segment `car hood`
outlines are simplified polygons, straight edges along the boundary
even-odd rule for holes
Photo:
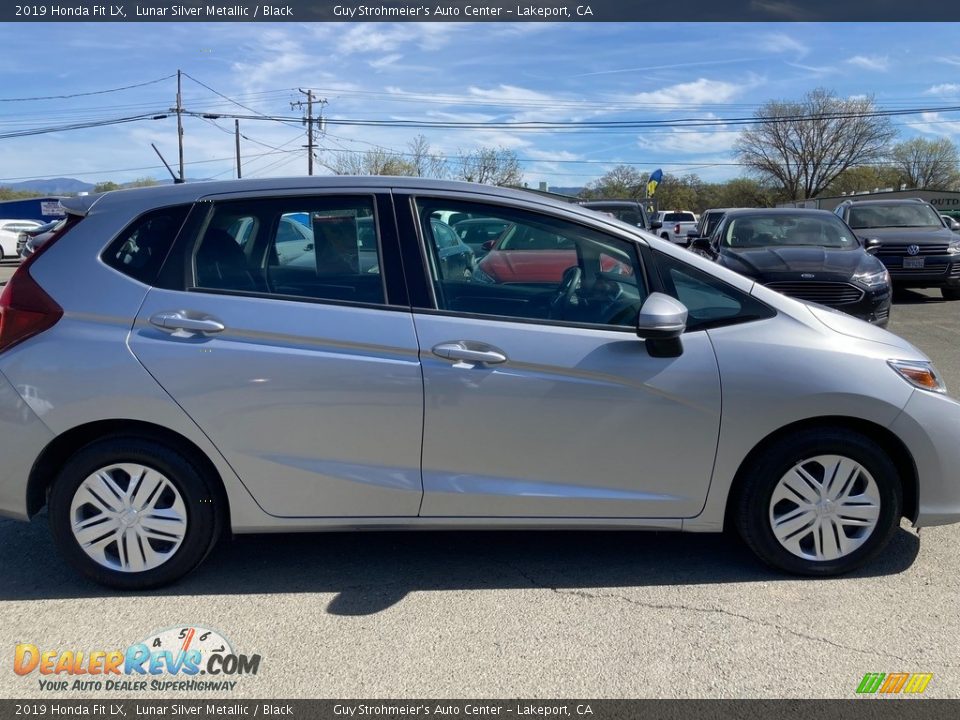
[[[767,279],[772,276],[780,276],[793,273],[808,273],[844,276],[848,278],[860,270],[880,269],[880,262],[862,250],[850,250],[834,249],[815,246],[798,246],[794,247],[773,247],[738,249],[724,248],[722,252],[722,263],[729,268],[758,279]]]
[[[864,228],[854,229],[854,233],[861,239],[874,238],[884,241],[917,243],[915,244],[952,242],[958,239],[957,233],[943,227],[890,227],[888,228]]]

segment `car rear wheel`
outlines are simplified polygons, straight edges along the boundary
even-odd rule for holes
[[[749,547],[765,562],[782,570],[803,575],[834,575],[850,571],[866,563],[884,548],[898,527],[902,504],[902,492],[896,468],[886,453],[870,438],[847,429],[836,428],[823,430],[811,429],[787,436],[767,447],[746,470],[735,510],[738,530]]]
[[[147,589],[172,582],[195,568],[211,550],[219,534],[220,520],[211,483],[188,459],[174,449],[155,440],[135,437],[117,437],[96,442],[80,450],[68,460],[52,486],[49,501],[49,517],[54,541],[65,558],[80,572],[100,583],[122,589]]]
[[[941,290],[942,295],[945,300],[960,300],[960,288],[956,288],[943,287]]]

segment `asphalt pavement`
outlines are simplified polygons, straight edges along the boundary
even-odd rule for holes
[[[263,656],[258,675],[237,678],[236,697],[828,697],[851,698],[865,672],[933,672],[926,696],[960,698],[960,580],[960,526],[899,531],[884,555],[860,572],[838,579],[799,579],[765,569],[733,536],[613,532],[390,533],[245,536],[220,545],[200,569],[175,586],[148,593],[113,593],[75,576],[54,551],[43,516],[29,525],[0,520],[0,650],[0,697],[82,698],[85,693],[53,694],[40,690],[37,673],[21,678],[10,670],[15,643],[28,642],[44,649],[93,651],[124,648],[165,628],[196,625],[220,631],[238,652]],[[903,293],[894,308],[891,327],[933,357],[952,391],[960,391],[960,303],[943,302],[936,291]],[[199,693],[146,692],[143,696],[195,697]]]

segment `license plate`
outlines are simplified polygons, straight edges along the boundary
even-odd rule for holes
[[[902,267],[906,269],[919,269],[924,268],[924,264],[925,258],[921,257],[904,257],[902,263]]]

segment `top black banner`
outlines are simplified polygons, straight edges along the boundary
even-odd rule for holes
[[[121,0],[58,0],[51,2],[1,4],[0,21],[7,22],[333,22],[655,22],[673,21],[694,22],[940,22],[960,20],[960,4],[938,0],[915,0],[909,3],[896,0],[576,0],[569,2],[562,0],[446,0],[442,2],[419,0],[356,2],[352,0],[280,0],[273,2],[246,0],[139,0],[132,2]],[[904,40],[922,42],[922,38],[908,31]]]

